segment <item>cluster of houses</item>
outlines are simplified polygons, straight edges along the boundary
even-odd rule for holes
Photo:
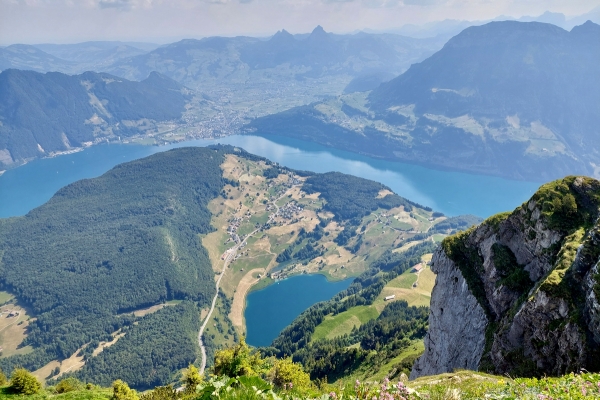
[[[291,187],[294,186],[299,185],[302,183],[300,179],[296,176],[289,172],[288,175],[288,179],[287,186]]]
[[[241,224],[243,220],[243,218],[239,217],[232,217],[228,222],[229,224],[227,230],[227,232],[230,236],[230,238],[227,242],[232,241],[238,244],[240,243],[242,239],[241,239],[237,233],[237,231]]]
[[[273,272],[270,274],[270,278],[274,280],[284,279],[285,277],[285,276],[282,271],[276,271],[278,272]]]
[[[278,213],[276,215],[289,220],[291,219],[302,212],[304,208],[300,205],[299,205],[294,201],[290,201],[282,207],[280,208]]]

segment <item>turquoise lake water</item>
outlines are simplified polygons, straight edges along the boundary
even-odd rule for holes
[[[95,146],[76,153],[53,158],[37,160],[7,172],[0,176],[0,217],[23,215],[47,201],[58,189],[76,180],[98,176],[120,163],[140,158],[176,147],[191,146],[205,146],[218,143],[229,144],[242,147],[248,151],[268,158],[291,168],[319,172],[338,171],[382,182],[400,195],[414,201],[450,215],[471,214],[486,217],[502,211],[512,210],[530,197],[540,184],[529,182],[515,181],[494,177],[456,172],[441,171],[414,165],[374,159],[356,154],[324,147],[313,143],[279,137],[275,139],[252,136],[230,136],[216,140],[200,140],[159,147],[153,146],[110,144]]]
[[[247,303],[245,313],[247,332],[246,341],[253,346],[268,346],[276,336],[300,314],[309,307],[317,302],[327,300],[348,287],[353,280],[352,278],[342,281],[330,282],[322,275],[299,275],[275,283],[264,289],[250,293],[247,297]]]

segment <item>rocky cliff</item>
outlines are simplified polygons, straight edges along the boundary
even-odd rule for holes
[[[474,369],[523,376],[554,375],[582,369],[600,370],[600,276],[599,272],[600,244],[600,181],[591,178],[571,176],[542,186],[530,200],[512,212],[493,216],[477,227],[445,239],[434,256],[432,269],[438,274],[432,296],[429,330],[425,340],[425,352],[413,367],[411,378],[446,372],[461,368]]]

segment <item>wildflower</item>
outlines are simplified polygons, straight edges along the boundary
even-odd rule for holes
[[[336,398],[337,400],[337,396],[336,393],[332,391],[332,392],[329,393],[330,398],[335,400]]]

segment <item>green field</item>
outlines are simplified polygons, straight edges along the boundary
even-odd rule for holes
[[[2,305],[14,298],[14,296],[8,292],[4,291],[0,291],[0,305]]]
[[[371,306],[359,306],[334,316],[327,316],[323,322],[316,328],[311,340],[329,339],[344,335],[351,332],[354,327],[357,327],[366,322],[377,317],[379,313],[375,307]]]
[[[360,368],[342,380],[344,381],[353,382],[358,379],[360,381],[368,380],[371,381],[382,381],[385,377],[389,375],[392,370],[403,360],[408,357],[413,357],[418,356],[424,352],[424,344],[422,340],[415,340],[408,347],[404,349],[395,357],[380,366],[376,367],[369,366],[365,368]]]
[[[406,271],[402,274],[394,279],[388,282],[372,305],[366,306],[357,306],[335,316],[327,316],[323,322],[317,326],[310,340],[330,339],[350,333],[354,327],[358,327],[368,321],[377,318],[380,312],[388,303],[383,299],[387,296],[392,295],[396,296],[394,300],[406,300],[410,306],[428,306],[430,301],[431,292],[435,283],[435,275],[429,267],[425,267],[418,275],[412,272],[412,268]],[[418,280],[417,287],[412,286]]]

